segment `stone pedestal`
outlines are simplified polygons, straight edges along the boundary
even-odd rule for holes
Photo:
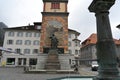
[[[58,51],[55,49],[51,50],[50,50],[48,54],[48,57],[45,64],[45,69],[48,70],[60,70],[60,64],[58,56]]]
[[[75,60],[74,55],[70,54],[60,54],[56,53],[59,51],[55,50],[51,50],[50,49],[49,54],[42,54],[38,55],[38,62],[36,66],[33,66],[35,68],[31,68],[32,66],[25,66],[27,67],[25,71],[25,72],[30,73],[56,73],[54,74],[59,73],[57,74],[61,73],[59,74],[64,73],[66,74],[71,73],[75,73],[74,68],[70,67],[74,65],[73,61],[72,63],[70,63],[70,59],[73,60]]]

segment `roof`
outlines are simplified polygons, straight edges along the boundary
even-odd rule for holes
[[[42,30],[40,29],[36,29],[36,27],[34,26],[39,25],[41,26],[42,23],[40,22],[34,22],[34,25],[30,25],[24,26],[15,27],[5,28],[5,30]],[[76,34],[76,35],[80,35],[80,33],[75,30],[69,29],[67,30],[70,32],[72,32]]]
[[[120,40],[114,39],[114,41],[116,45],[120,45]]]
[[[116,27],[119,28],[120,28],[120,24]]]
[[[0,22],[0,28],[7,28],[7,25],[2,22]]]
[[[94,33],[90,35],[86,40],[82,42],[82,47],[84,47],[91,44],[96,44],[97,40],[97,34]],[[116,45],[120,45],[120,40],[114,39],[113,39]]]
[[[73,39],[73,41],[77,41],[81,42],[81,40],[77,39]]]
[[[41,22],[34,22],[34,25],[41,25],[43,23]]]
[[[90,44],[96,44],[97,40],[97,35],[94,33],[90,35],[87,39],[82,42],[83,47],[84,46]]]
[[[6,30],[41,30],[39,29],[35,29],[37,28],[33,25],[27,25],[29,26],[24,26],[16,27],[4,28]]]
[[[67,30],[70,32],[72,32],[78,35],[80,35],[80,33],[78,31],[70,29]]]

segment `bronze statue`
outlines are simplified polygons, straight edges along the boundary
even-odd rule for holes
[[[58,44],[58,40],[54,34],[53,33],[50,37],[51,41],[51,48],[53,49],[57,49]]]

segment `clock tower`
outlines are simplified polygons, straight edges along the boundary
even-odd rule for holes
[[[55,36],[58,40],[58,49],[62,50],[64,54],[65,53],[68,53],[68,18],[69,12],[68,14],[67,8],[68,0],[43,0],[43,6],[44,4],[42,15],[42,23],[41,32],[40,47],[40,51],[44,53],[51,47],[51,43],[50,36],[54,34]]]

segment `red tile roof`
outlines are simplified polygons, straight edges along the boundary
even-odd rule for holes
[[[90,35],[86,40],[82,42],[82,47],[86,46],[90,44],[96,44],[97,40],[97,34],[94,33]],[[114,39],[114,41],[116,45],[120,45],[120,40]]]

